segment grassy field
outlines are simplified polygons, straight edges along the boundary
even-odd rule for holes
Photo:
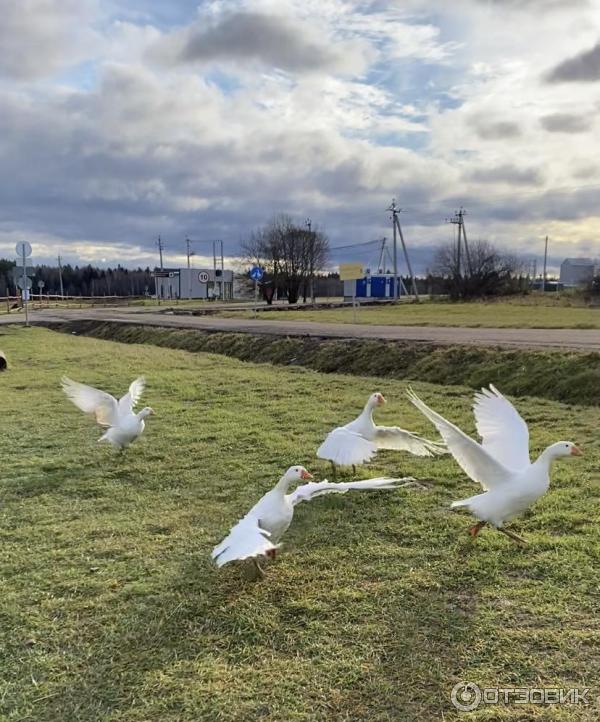
[[[435,302],[407,303],[374,307],[366,306],[357,310],[356,323],[376,325],[439,326],[509,328],[600,328],[600,308],[593,308],[563,305],[559,302],[535,303],[513,301],[485,303],[481,302],[465,303]],[[327,323],[354,323],[354,314],[351,308],[275,311],[261,311],[256,317],[263,320],[312,321]],[[253,317],[250,311],[224,311],[220,315],[227,317]]]
[[[244,362],[221,356],[116,343],[34,329],[2,329],[0,346],[8,356],[11,370],[1,375],[0,624],[0,719],[10,722],[134,722],[259,721],[276,722],[458,720],[449,692],[460,679],[486,686],[591,687],[591,707],[489,706],[469,715],[472,720],[597,720],[600,670],[598,603],[600,451],[597,408],[526,398],[518,403],[530,423],[533,451],[563,437],[583,445],[586,457],[562,462],[555,470],[551,491],[514,528],[532,543],[524,549],[486,529],[474,545],[467,536],[470,517],[448,511],[449,502],[477,490],[450,459],[425,460],[384,451],[362,475],[413,474],[426,488],[324,498],[299,507],[282,552],[262,582],[248,582],[239,566],[216,571],[208,559],[211,548],[290,463],[303,463],[321,479],[327,470],[313,452],[328,428],[358,412],[367,393],[379,388],[391,401],[377,418],[431,435],[430,425],[404,399],[405,382],[346,376]],[[57,382],[63,373],[119,394],[140,371],[149,379],[144,402],[156,409],[145,434],[121,460],[96,441],[101,432],[63,397]],[[427,401],[472,432],[469,389],[413,384]]]

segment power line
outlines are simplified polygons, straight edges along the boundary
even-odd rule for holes
[[[355,248],[363,246],[368,246],[381,243],[381,239],[376,239],[376,240],[361,242],[353,244],[349,244],[345,245],[328,247],[330,251],[334,250],[338,250],[350,248]]]

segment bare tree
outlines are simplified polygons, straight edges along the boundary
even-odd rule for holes
[[[324,233],[307,229],[298,225],[287,215],[281,215],[274,218],[264,227],[253,232],[247,240],[242,243],[242,249],[248,261],[261,266],[279,292],[286,296],[290,304],[297,302],[303,288],[305,294],[311,279],[323,268],[327,258],[328,240]]]
[[[470,271],[463,275],[459,262],[458,248],[456,244],[451,244],[438,248],[435,259],[435,271],[446,278],[451,299],[464,299],[513,293],[519,291],[519,285],[517,277],[521,265],[516,256],[500,252],[493,244],[484,240],[469,243],[470,251]]]

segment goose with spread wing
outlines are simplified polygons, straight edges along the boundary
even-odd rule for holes
[[[373,420],[373,411],[387,402],[379,391],[370,395],[362,412],[358,417],[344,426],[336,428],[329,433],[317,451],[317,458],[329,460],[332,466],[334,479],[336,475],[336,466],[352,466],[354,470],[356,466],[368,462],[380,449],[402,450],[417,456],[431,456],[448,453],[443,444],[425,439],[409,431],[396,427],[377,426]]]
[[[100,437],[99,441],[105,441],[122,451],[131,443],[141,435],[145,427],[145,419],[154,413],[153,408],[147,407],[136,413],[132,410],[139,401],[145,388],[145,380],[142,376],[132,382],[127,393],[119,401],[108,393],[95,388],[72,380],[65,376],[62,380],[62,388],[69,399],[81,410],[86,413],[94,414],[97,423],[108,430]]]
[[[452,508],[465,507],[480,521],[468,530],[474,539],[487,523],[520,544],[526,541],[503,527],[505,522],[524,512],[548,490],[550,482],[550,471],[552,463],[559,458],[582,455],[581,451],[573,442],[561,441],[548,446],[532,464],[529,455],[529,434],[527,425],[515,408],[494,386],[490,385],[489,389],[484,388],[475,395],[473,408],[477,431],[482,440],[480,444],[425,404],[411,389],[408,393],[410,400],[437,428],[458,464],[471,479],[481,485],[485,492],[453,503]]]
[[[309,501],[321,495],[332,493],[345,493],[351,490],[365,490],[394,489],[401,485],[415,484],[415,480],[411,478],[398,479],[388,478],[381,478],[343,483],[311,482],[299,486],[289,494],[289,488],[293,483],[314,478],[303,466],[291,466],[279,480],[273,489],[266,493],[232,529],[225,539],[212,550],[212,558],[219,567],[236,560],[251,559],[259,575],[263,577],[264,571],[258,562],[261,557],[274,557],[280,541],[292,522],[295,506],[304,501]]]

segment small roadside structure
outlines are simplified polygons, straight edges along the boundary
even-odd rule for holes
[[[560,269],[560,282],[565,286],[576,286],[585,284],[594,278],[595,264],[591,258],[566,258],[562,263]]]

